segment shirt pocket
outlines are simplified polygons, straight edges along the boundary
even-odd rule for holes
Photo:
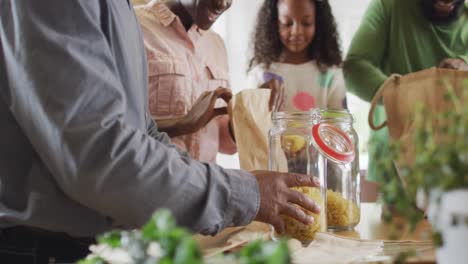
[[[212,64],[208,64],[206,67],[206,73],[208,78],[209,88],[210,91],[217,89],[219,87],[229,88],[228,74],[227,71],[219,67]]]
[[[149,62],[149,105],[150,111],[153,117],[164,118],[169,118],[186,114],[190,106],[190,90],[187,83],[188,67],[182,62],[175,60],[163,60],[151,59]]]
[[[208,64],[205,70],[206,70],[208,85],[208,91],[212,91],[220,87],[226,88],[230,88],[229,85],[229,81],[228,72],[220,67],[221,66],[216,66],[212,64]],[[216,107],[222,107],[227,105],[221,101],[223,100],[218,100]]]

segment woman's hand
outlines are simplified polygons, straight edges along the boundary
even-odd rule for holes
[[[259,88],[270,89],[271,91],[270,99],[269,104],[269,110],[274,112],[283,110],[284,98],[284,88],[283,83],[276,79],[271,79],[271,80],[259,86]]]
[[[212,120],[216,117],[227,114],[227,107],[215,108],[216,101],[220,98],[224,100],[228,104],[232,97],[232,92],[226,88],[220,87],[213,91],[209,91],[202,93],[193,106],[184,118],[182,122],[186,128],[188,133],[193,133],[199,130],[204,127]]]
[[[201,94],[190,110],[185,116],[177,118],[155,120],[159,130],[167,133],[171,137],[175,137],[194,133],[196,132],[205,126],[214,118],[218,116],[227,114],[227,107],[215,108],[216,101],[220,98],[224,100],[227,104],[231,100],[232,94],[229,89],[220,87],[213,91],[207,91]]]

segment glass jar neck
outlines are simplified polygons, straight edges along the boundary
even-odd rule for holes
[[[338,123],[353,124],[354,122],[354,118],[352,114],[346,109],[341,109],[337,110],[333,109],[318,109],[320,110],[316,110],[320,122],[331,123]]]
[[[317,123],[320,119],[319,112],[317,111],[312,111],[308,112],[274,112],[272,115],[272,119],[275,124],[292,122],[306,124],[313,124]]]

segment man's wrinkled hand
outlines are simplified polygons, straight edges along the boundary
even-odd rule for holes
[[[302,186],[311,187],[319,187],[320,184],[317,178],[306,175],[274,172],[268,171],[254,171],[253,174],[256,178],[260,189],[260,207],[255,220],[273,225],[276,231],[281,234],[285,228],[284,223],[280,215],[287,215],[307,225],[312,224],[314,220],[312,216],[308,215],[294,204],[299,206],[314,213],[320,213],[320,206],[304,194],[289,188],[294,187],[298,187]]]
[[[466,64],[464,60],[460,59],[459,59],[448,58],[441,61],[438,67],[441,68],[452,69],[457,70],[468,71],[468,64]]]
[[[274,112],[283,110],[284,98],[284,93],[285,93],[283,84],[278,80],[274,79],[271,80],[259,86],[259,88],[267,89],[271,89],[271,93],[269,103],[269,110]]]

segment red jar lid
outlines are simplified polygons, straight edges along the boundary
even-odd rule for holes
[[[328,159],[338,163],[349,163],[353,161],[355,157],[355,147],[349,136],[345,133],[339,128],[330,124],[324,123],[320,123],[313,126],[312,131],[312,142],[317,149]]]

